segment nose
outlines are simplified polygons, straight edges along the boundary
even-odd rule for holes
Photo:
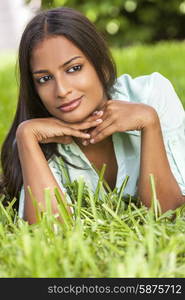
[[[59,79],[57,80],[56,81],[56,97],[59,98],[64,98],[70,93],[71,93],[72,90],[70,85],[68,81],[63,79],[61,79],[63,80]]]

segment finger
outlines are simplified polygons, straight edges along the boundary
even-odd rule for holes
[[[94,111],[93,114],[95,114],[99,111],[104,111],[107,105],[107,104],[109,101],[108,100],[106,101],[100,106],[98,110]]]
[[[66,136],[72,136],[81,138],[85,139],[89,139],[90,138],[90,134],[67,126],[62,126],[60,129],[60,127],[56,129],[54,136],[52,137],[61,136],[59,137]]]
[[[84,133],[78,130],[73,129],[68,127],[63,127],[62,130],[60,130],[56,131],[54,135],[50,137],[42,139],[41,143],[53,143],[51,142],[57,143],[55,142],[67,143],[71,142],[70,139],[70,137],[78,137],[84,139],[88,139],[90,138],[90,134]]]
[[[110,124],[109,120],[108,123],[105,123],[103,121],[103,118],[106,118],[106,114],[105,116],[103,116],[101,120],[102,120],[102,122],[99,122],[98,127],[96,123],[96,126],[93,127],[97,127],[95,129],[93,128],[89,132],[88,128],[87,131],[85,129],[84,132],[87,132],[91,135],[91,139],[92,137],[92,133],[94,132],[93,136],[97,134],[97,131],[101,130],[110,125]],[[88,140],[84,139],[82,139],[82,143],[85,147],[86,146],[90,143],[89,138]],[[102,123],[103,128],[102,126],[102,129],[99,124]],[[100,119],[96,120],[99,121],[99,120]],[[103,126],[103,122],[104,124],[104,126]],[[99,130],[98,129],[99,127]]]
[[[50,138],[49,138],[46,140],[42,140],[42,142],[39,142],[43,144],[48,143],[54,143],[67,144],[71,144],[73,142],[73,138],[69,136],[58,136]]]
[[[100,117],[103,115],[104,111],[105,110],[99,109],[101,110],[97,110],[91,113],[89,117],[87,117],[87,119],[91,119],[92,118],[93,119],[99,116]]]
[[[101,125],[97,127],[91,132],[89,132],[91,136],[91,139],[85,140],[83,138],[82,143],[83,144],[81,145],[86,146],[90,144],[90,140],[92,141],[97,139],[94,138],[100,134],[98,133],[100,133],[108,127],[110,126],[114,126],[115,127],[113,124],[113,121],[111,124],[111,120],[107,120],[107,121],[102,123]]]
[[[94,118],[98,117],[102,117],[104,112],[102,109],[100,110],[96,110],[86,119],[89,119],[92,120],[90,119],[94,120]]]
[[[83,130],[98,126],[96,125],[100,123],[101,123],[102,118],[101,118],[103,115],[103,111],[96,111],[96,114],[92,115],[83,121],[79,123],[75,124],[68,123],[64,124],[64,122],[60,120],[56,119],[56,122],[60,125],[68,127],[66,126],[68,126],[75,129],[79,130]]]
[[[101,122],[102,123],[103,120],[99,118],[98,119],[91,121],[84,121],[83,123],[74,125],[74,126],[72,125],[73,128],[80,130],[86,130],[91,128],[94,127],[98,126]]]
[[[82,141],[81,141],[83,146],[86,146],[90,144],[90,139],[86,140],[88,139],[82,139]]]
[[[93,138],[90,139],[90,143],[93,144],[97,143],[101,141],[107,137],[111,135],[115,132],[115,127],[113,126],[109,126],[106,128]]]
[[[93,114],[83,121],[77,124],[74,124],[74,128],[81,130],[88,129],[92,127],[96,127],[98,122],[99,123],[100,123],[102,119],[103,113],[105,112],[101,111],[95,111]]]
[[[66,135],[77,137],[84,139],[88,139],[90,138],[90,134],[82,132],[82,131],[74,129],[75,128],[69,128],[67,127],[62,129],[65,136]]]
[[[91,138],[93,138],[106,128],[112,124],[114,122],[109,118],[106,119],[106,120],[101,123],[101,124],[94,129],[92,130],[91,134]]]

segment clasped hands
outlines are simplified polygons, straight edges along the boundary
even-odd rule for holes
[[[104,106],[98,111],[93,112],[93,114],[83,121],[81,124],[91,124],[92,121],[92,127],[82,130],[83,132],[91,134],[88,139],[82,139],[82,144],[86,147],[89,143],[94,144],[99,142],[116,132],[122,132],[136,130],[141,130],[154,124],[158,119],[157,113],[154,108],[148,105],[141,103],[135,103],[126,101],[114,100],[108,100]]]

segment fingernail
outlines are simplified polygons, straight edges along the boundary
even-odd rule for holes
[[[85,147],[88,143],[87,141],[83,141],[82,143]]]
[[[103,115],[103,111],[95,111],[94,110],[93,115],[98,115],[99,116]]]
[[[100,111],[95,111],[94,110],[93,115],[97,115],[99,112]]]
[[[90,138],[90,134],[85,134],[86,139],[87,138]]]
[[[94,139],[92,139],[91,138],[90,143],[94,143]]]
[[[97,119],[96,122],[101,123],[102,121],[102,119]]]
[[[102,116],[103,115],[103,111],[98,111],[97,114],[98,116]]]

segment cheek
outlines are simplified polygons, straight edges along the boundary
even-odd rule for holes
[[[42,102],[45,106],[48,106],[50,102],[50,97],[51,99],[50,94],[50,90],[47,88],[38,88],[36,89],[39,96]]]
[[[83,76],[79,77],[79,78],[75,83],[75,89],[79,90],[79,89],[83,91],[89,95],[87,96],[93,96],[93,98],[97,96],[100,97],[101,97],[103,93],[103,89],[102,85],[97,76],[97,75],[91,72],[90,74],[88,73]]]
[[[89,90],[91,86],[91,81],[89,79],[89,75],[82,75],[84,76],[79,76],[75,78],[76,77],[72,78],[71,77],[70,83],[72,87],[76,90],[81,90],[86,91],[84,90]]]

